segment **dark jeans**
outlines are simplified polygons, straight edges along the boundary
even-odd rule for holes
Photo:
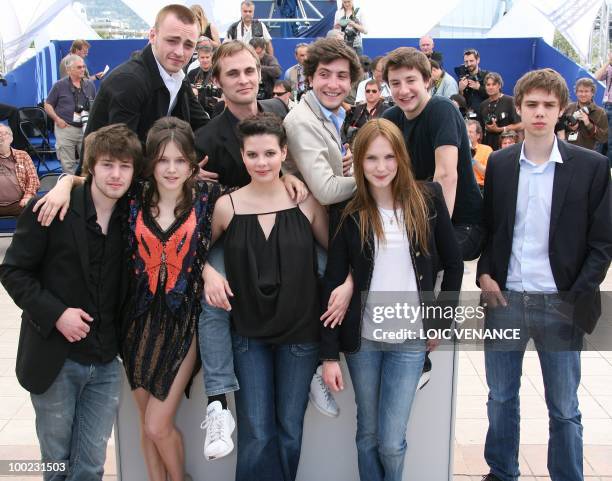
[[[473,260],[479,257],[484,246],[485,237],[483,227],[478,224],[453,224],[456,238],[462,253],[463,260],[468,261]]]
[[[18,201],[11,204],[3,206],[0,206],[0,216],[14,216],[16,217],[20,215],[24,208],[19,205],[19,201]]]
[[[519,477],[520,414],[519,393],[523,358],[528,339],[533,338],[539,357],[549,418],[548,468],[552,481],[583,481],[583,446],[581,416],[578,406],[577,392],[581,375],[580,352],[584,335],[563,312],[568,307],[555,295],[509,292],[507,306],[488,310],[485,325],[486,329],[520,329],[520,339],[489,341],[485,343],[485,356],[486,378],[489,389],[487,408],[489,422],[484,455],[491,472],[502,481],[516,481]]]
[[[319,343],[308,343],[275,346],[252,338],[248,338],[232,333],[234,366],[240,387],[235,393],[238,433],[236,481],[295,481],[300,456],[304,417],[307,405],[311,379],[318,361]]]

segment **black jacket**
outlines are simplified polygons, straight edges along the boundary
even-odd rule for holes
[[[240,151],[240,143],[236,132],[237,118],[226,108],[221,114],[215,117],[205,126],[195,131],[195,144],[199,160],[208,155],[208,162],[204,169],[219,174],[219,182],[223,185],[230,187],[241,187],[247,185],[251,179],[244,165]],[[258,108],[260,112],[271,112],[277,114],[280,118],[284,118],[288,111],[286,105],[278,98],[258,101]]]
[[[337,230],[345,203],[332,206],[330,213],[330,240],[327,264],[323,285],[323,306],[327,306],[331,291],[344,282],[350,269],[353,277],[354,287],[352,299],[343,323],[333,329],[321,326],[321,337],[320,358],[326,360],[338,360],[340,351],[352,353],[360,349],[363,310],[366,306],[362,302],[362,293],[369,292],[374,265],[375,253],[374,233],[370,233],[368,242],[361,248],[358,216],[348,216]],[[426,182],[425,186],[429,196],[429,221],[430,235],[428,248],[429,255],[424,254],[411,238],[410,249],[421,301],[428,305],[434,302],[445,305],[455,305],[457,300],[451,293],[460,291],[463,274],[463,264],[461,254],[439,184]],[[444,268],[441,294],[436,301],[432,299],[437,272]],[[434,319],[423,319],[425,329],[445,327],[445,322]],[[448,296],[443,295],[444,291],[450,292]]]
[[[41,227],[32,211],[35,200],[31,201],[19,218],[14,236],[0,268],[0,280],[17,305],[23,310],[16,364],[16,374],[21,385],[31,393],[40,394],[46,391],[56,378],[70,352],[70,344],[55,327],[56,321],[68,307],[80,308],[88,312],[93,312],[90,302],[89,273],[89,262],[86,231],[84,185],[72,190],[70,207],[63,222],[55,221],[48,227]],[[125,271],[116,295],[124,296],[126,285]],[[117,305],[122,305],[123,297]],[[118,322],[118,312],[115,318]]]
[[[151,46],[147,45],[142,52],[114,69],[102,83],[91,110],[85,136],[103,127],[115,123],[126,123],[138,136],[144,144],[148,131],[155,121],[162,117],[167,116],[170,99],[170,95],[161,77]],[[170,114],[190,123],[193,131],[206,124],[209,118],[190,88],[187,78],[185,78],[177,96],[176,105]]]
[[[548,251],[552,273],[560,296],[573,307],[573,321],[587,333],[592,332],[601,313],[599,285],[604,279],[608,269],[612,252],[612,216],[610,190],[610,173],[606,158],[597,153],[558,140],[558,146],[563,162],[555,165],[550,219],[549,246]],[[520,166],[519,162],[522,143],[492,153],[487,164],[484,189],[484,220],[487,233],[487,240],[477,268],[477,281],[483,273],[488,274],[498,283],[501,290],[505,290],[512,247]]]

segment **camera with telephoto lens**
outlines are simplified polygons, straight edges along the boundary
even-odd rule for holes
[[[587,107],[583,106],[576,111],[570,115],[565,115],[561,118],[561,122],[567,127],[574,127],[578,124],[580,115],[581,111],[582,112],[588,115],[589,111]]]

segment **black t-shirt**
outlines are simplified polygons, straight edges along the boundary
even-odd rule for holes
[[[428,102],[424,110],[415,118],[409,121],[399,107],[395,106],[384,112],[383,117],[395,123],[403,133],[407,148],[410,155],[414,173],[417,180],[432,180],[435,170],[435,149],[441,146],[449,145],[458,147],[458,159],[457,170],[458,174],[455,204],[452,218],[453,224],[478,224],[482,222],[482,198],[474,177],[471,159],[470,143],[464,121],[457,109],[450,100],[444,97],[434,96]]]
[[[493,102],[489,99],[483,101],[480,107],[480,118],[482,119],[483,137],[482,143],[488,145],[494,150],[498,150],[500,146],[500,140],[501,134],[488,132],[485,127],[488,117],[492,114],[496,116],[496,123],[498,127],[503,127],[520,122],[521,120],[514,105],[514,100],[513,96],[503,95]]]

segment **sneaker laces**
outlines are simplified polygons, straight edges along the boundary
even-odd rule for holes
[[[223,427],[223,421],[224,421],[222,413],[217,413],[212,416],[207,416],[205,420],[202,422],[201,427],[202,429],[206,429],[208,439],[210,444],[218,440],[222,439]]]
[[[334,401],[333,397],[328,387],[325,383],[322,376],[318,375],[318,381],[324,394],[327,404],[332,405]]]

